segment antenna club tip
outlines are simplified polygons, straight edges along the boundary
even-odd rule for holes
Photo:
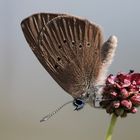
[[[46,116],[40,120],[40,124],[41,123],[48,120],[50,117]]]
[[[41,119],[40,122],[41,123],[45,121],[44,119]]]

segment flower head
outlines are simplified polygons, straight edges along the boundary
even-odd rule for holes
[[[137,107],[140,106],[140,73],[134,73],[134,71],[130,71],[129,73],[118,73],[116,76],[112,75],[112,74],[107,77],[105,86],[103,90],[103,101],[101,102],[101,106],[106,109],[107,113],[111,113],[110,114],[114,113],[118,116],[124,117],[127,116],[128,113],[136,113],[137,111]]]

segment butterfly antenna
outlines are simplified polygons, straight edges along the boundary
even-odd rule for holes
[[[73,102],[74,101],[69,101],[65,103],[59,107],[54,111],[43,117],[40,121],[41,122],[47,121],[49,119],[59,111],[65,106]]]

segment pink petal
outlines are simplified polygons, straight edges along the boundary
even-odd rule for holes
[[[125,79],[129,81],[130,81],[131,77],[130,74],[120,73],[118,75],[117,73],[117,78],[118,78],[120,82],[124,83],[124,81]]]
[[[131,109],[132,107],[132,102],[127,100],[122,100],[121,103],[121,105],[127,108],[127,109]]]
[[[117,94],[119,93],[113,92],[110,93],[112,97],[117,97]]]
[[[131,81],[134,82],[135,81],[137,85],[140,85],[140,73],[135,73],[131,74]]]
[[[122,86],[123,87],[129,87],[131,84],[130,80],[126,79],[124,79]]]
[[[138,93],[134,95],[129,99],[131,100],[133,104],[138,105],[140,105],[140,94]]]
[[[123,98],[125,98],[129,97],[130,93],[124,88],[122,90],[121,88],[121,93]]]
[[[107,79],[107,82],[111,84],[112,84],[116,83],[114,82],[115,80],[115,76],[111,75],[109,75]]]
[[[123,87],[119,84],[117,83],[116,83],[115,82],[115,86],[120,89]]]
[[[138,109],[137,111],[137,108],[133,107],[131,111],[133,113],[137,113]]]

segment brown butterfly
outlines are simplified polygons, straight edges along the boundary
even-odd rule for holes
[[[22,21],[21,25],[24,35],[32,50],[40,62],[57,83],[68,93],[74,98],[73,103],[77,110],[81,109],[85,103],[88,103],[95,107],[99,107],[99,103],[97,106],[96,103],[102,99],[98,99],[99,95],[101,95],[101,88],[104,83],[105,75],[108,67],[111,63],[116,49],[117,43],[117,39],[115,36],[111,36],[106,42],[103,42],[103,37],[102,32],[99,26],[94,23],[89,22],[88,20],[69,15],[65,14],[42,13],[36,14],[26,18]],[[58,111],[61,107],[54,111],[51,116]]]

